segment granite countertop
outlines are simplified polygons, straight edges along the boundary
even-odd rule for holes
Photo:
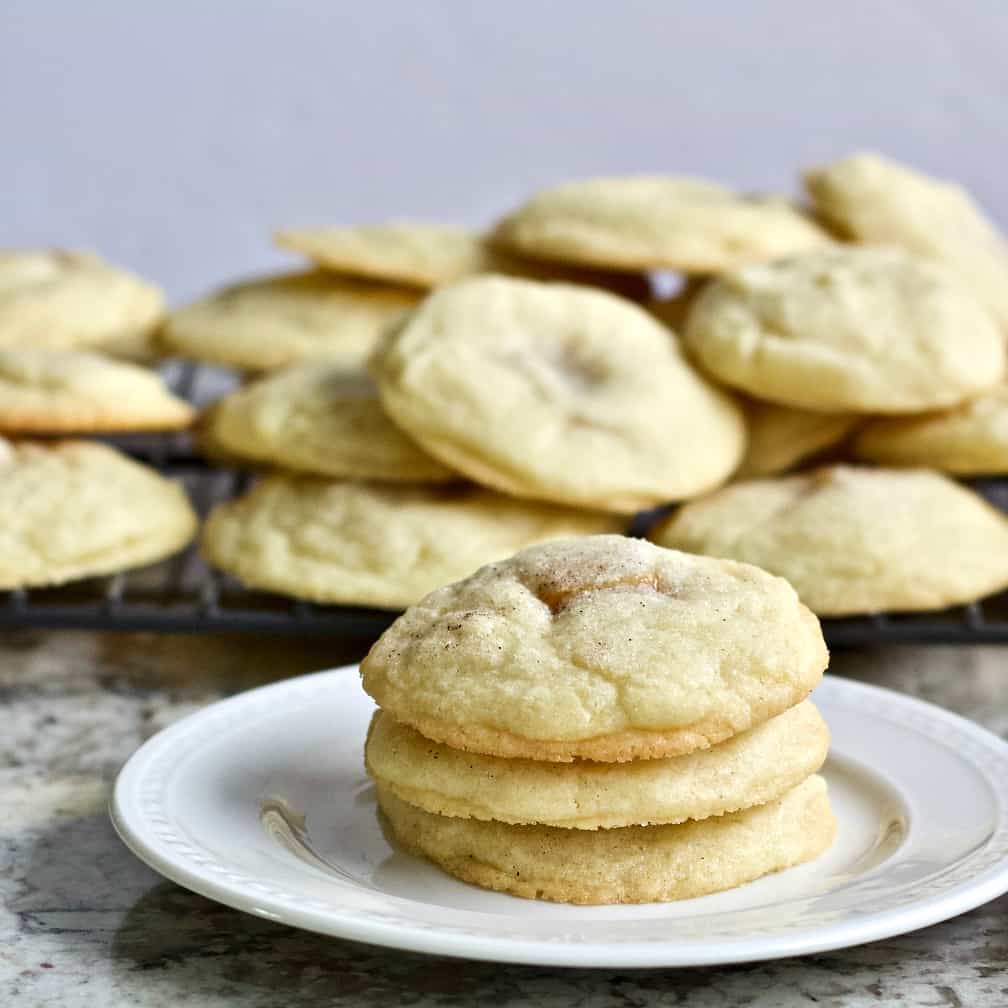
[[[4,634],[0,647],[0,1005],[21,1008],[36,1006],[246,1006],[349,1005],[576,1004],[585,1008],[682,1003],[701,1008],[900,1005],[998,1006],[1008,1004],[1008,896],[952,921],[897,938],[835,953],[727,968],[625,971],[548,969],[466,962],[379,949],[290,929],[223,907],[165,881],[134,858],[116,838],[105,814],[110,782],[125,759],[149,734],[200,704],[269,680],[353,660],[363,648],[283,639],[24,632]],[[835,654],[832,666],[837,673],[907,691],[970,717],[1007,736],[1006,653],[995,648],[908,648]]]

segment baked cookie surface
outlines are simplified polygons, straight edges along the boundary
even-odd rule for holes
[[[750,399],[746,404],[748,435],[746,453],[734,478],[772,475],[784,472],[844,440],[864,419],[856,414],[813,412]]]
[[[1002,384],[993,391],[949,410],[902,418],[877,418],[869,421],[853,440],[852,449],[855,457],[884,465],[928,467],[965,476],[1008,474],[1008,385]]]
[[[618,522],[610,516],[518,501],[470,486],[422,486],[348,482],[308,477],[276,475],[265,478],[245,496],[216,507],[206,523],[202,549],[209,562],[235,575],[248,585],[315,601],[393,608],[411,605],[437,586],[456,579],[482,564],[504,557],[529,544],[558,537],[617,530]]]
[[[337,228],[320,228],[282,231],[275,236],[279,246],[304,255],[323,269],[347,276],[365,277],[387,283],[412,286],[425,290],[475,275],[493,273],[539,280],[597,286],[638,301],[648,297],[649,289],[645,276],[543,261],[515,255],[492,246],[485,235],[457,226],[406,221]]]
[[[158,375],[144,368],[110,359],[93,353],[0,347],[0,433],[41,433],[160,430],[180,429],[190,424],[195,413],[190,405],[167,390]]]
[[[661,545],[749,562],[788,579],[806,605],[819,614],[840,616],[876,612],[938,609],[975,600],[1008,586],[1008,519],[973,492],[936,473],[920,470],[880,470],[847,466],[831,466],[792,476],[738,483],[682,507],[650,534]]]
[[[493,757],[456,750],[426,738],[384,712],[377,712],[370,728],[365,753],[368,772],[382,786],[410,804],[436,814],[520,824],[537,824],[576,829],[592,829],[681,822],[715,816],[775,800],[819,769],[826,757],[830,732],[810,700],[711,748],[675,758],[641,760],[620,764],[585,761],[562,763]]]
[[[397,620],[375,644],[361,665],[364,688],[382,708],[426,737],[456,748],[491,755],[563,762],[580,757],[610,762],[679,755],[719,743],[780,713],[802,700],[820,679],[828,658],[818,623],[786,582],[752,566],[665,550],[645,541],[616,536],[588,536],[534,546],[431,593]]]
[[[404,802],[379,785],[378,802],[395,837],[409,852],[424,856],[463,881],[518,896],[582,904],[637,903],[685,899],[735,887],[758,877],[817,857],[831,845],[837,829],[822,777],[813,776],[768,804],[696,822],[592,831],[516,825],[435,815]]]
[[[744,263],[775,258],[823,245],[831,239],[815,224],[782,198],[743,196],[713,182],[677,176],[629,176],[571,182],[543,190],[498,223],[491,238],[496,246],[534,257],[613,269],[668,269],[691,273],[718,272]]]
[[[1008,244],[970,195],[959,185],[930,177],[877,154],[859,153],[805,173],[805,183],[819,214],[840,232],[860,242],[901,246],[922,256],[943,263],[1004,326],[1008,326]]]
[[[0,511],[5,517],[0,529],[0,589],[61,584],[75,579],[111,573],[160,560],[184,547],[196,533],[197,519],[182,489],[153,470],[106,446],[81,440],[40,444],[0,441]]]
[[[311,359],[322,359],[352,367],[361,367],[384,329],[415,305],[419,295],[412,291],[341,278],[318,270],[263,278],[230,286],[171,314],[161,334],[162,345],[171,353],[197,360],[251,370],[269,370]]]
[[[393,420],[434,456],[477,481],[514,495],[626,513],[704,491],[725,479],[738,462],[744,446],[745,424],[735,402],[695,372],[679,351],[675,336],[637,306],[599,290],[492,276],[472,279],[436,291],[399,327],[388,335],[371,361],[383,405]]]
[[[469,275],[494,270],[496,262],[495,257],[480,235],[462,227],[407,221],[396,221],[382,224],[280,231],[275,238],[279,246],[304,255],[326,269],[340,273],[427,288],[454,281]]]
[[[1004,337],[989,314],[939,266],[899,249],[838,246],[801,257],[748,267],[721,276],[702,291],[691,309],[685,332],[686,347],[705,370],[722,381],[762,399],[812,411],[906,413],[954,405],[997,385],[1005,367]]]
[[[373,380],[363,370],[351,370],[322,361],[292,366],[245,386],[214,404],[207,418],[205,430],[212,443],[233,457],[308,473],[331,476],[402,481],[449,481],[458,475],[427,454],[385,416]]]
[[[143,338],[157,326],[164,314],[163,294],[156,287],[90,253],[56,250],[24,250],[20,251],[0,251],[0,347],[64,349],[99,346],[105,343]]]

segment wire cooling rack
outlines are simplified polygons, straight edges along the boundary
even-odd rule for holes
[[[0,592],[0,630],[35,628],[70,628],[115,631],[207,632],[270,632],[296,635],[324,634],[373,639],[397,617],[394,611],[338,606],[322,606],[243,588],[238,582],[205,566],[194,546],[184,552],[164,562],[130,572],[78,582],[59,588]],[[971,605],[927,614],[889,614],[823,621],[824,634],[831,648],[904,644],[1008,643],[1008,592]],[[120,448],[183,484],[202,516],[215,504],[243,492],[251,478],[245,473],[209,465],[198,455],[188,434],[129,436],[113,439]],[[235,377],[215,369],[173,362],[164,369],[167,382],[179,393],[201,406],[234,385]],[[994,504],[1008,511],[1008,480],[989,479],[973,484]]]

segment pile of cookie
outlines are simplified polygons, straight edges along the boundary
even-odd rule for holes
[[[448,506],[439,498],[459,475],[515,509],[551,506],[625,528],[628,515],[671,502],[688,502],[650,530],[661,544],[749,561],[790,578],[807,604],[822,615],[936,608],[972,600],[1008,586],[1008,522],[973,492],[941,474],[1008,473],[1008,398],[1005,394],[1005,334],[1008,329],[1008,250],[964,191],[873,155],[856,155],[806,175],[807,210],[779,198],[748,198],[710,183],[663,177],[603,179],[559,186],[535,196],[482,237],[411,225],[285,232],[280,243],[313,259],[312,284],[326,271],[350,290],[415,291],[411,309],[355,338],[358,363],[368,357],[368,374],[350,371],[346,343],[332,349],[338,364],[311,363],[277,374],[226,399],[207,421],[207,441],[236,457],[315,474],[311,480],[279,475],[212,517],[204,543],[211,561],[250,583],[319,600],[402,606],[420,597],[414,566],[382,555],[392,536],[402,543],[395,556],[432,556],[443,581],[461,576],[441,552],[458,515],[435,527],[430,517]],[[240,314],[221,315],[231,298],[253,296],[248,287],[200,302],[168,326],[166,338],[177,350],[197,354],[200,345],[249,349]],[[672,299],[643,298],[628,285],[635,275],[671,270],[685,281]],[[309,499],[304,537],[280,527],[279,512]],[[284,306],[269,318],[288,326],[295,316]],[[380,529],[365,516],[380,498]]]
[[[137,322],[137,281],[107,267],[103,299],[79,293],[78,260],[67,256],[60,279],[40,255],[0,262],[0,345],[24,353],[42,346],[121,345],[152,337],[156,352],[233,367],[253,379],[200,416],[195,436],[209,460],[266,473],[248,494],[213,511],[201,542],[207,560],[249,585],[320,602],[403,608],[438,586],[526,546],[559,536],[625,531],[636,513],[675,503],[683,506],[650,527],[657,543],[759,564],[792,580],[803,600],[822,616],[935,608],[968,602],[1008,586],[1008,521],[953,477],[1008,473],[1005,333],[1008,329],[1008,246],[964,190],[875,155],[858,154],[806,174],[806,206],[775,196],[751,197],[712,183],[670,176],[612,178],[564,184],[534,196],[485,233],[410,223],[281,232],[277,243],[308,258],[305,270],[238,283],[157,320],[160,306]],[[49,379],[18,375],[0,400],[37,392]],[[50,396],[36,409],[51,434],[59,411]],[[65,335],[78,315],[100,330]],[[670,298],[654,296],[677,276],[681,286]]]
[[[835,824],[819,769],[827,754],[829,731],[807,695],[821,677],[828,658],[818,622],[784,580],[749,565],[666,550],[643,541],[619,536],[593,536],[538,545],[430,594],[396,621],[361,664],[364,687],[379,704],[368,734],[364,755],[387,824],[401,845],[467,882],[521,896],[576,903],[631,903],[688,898],[732,887],[818,856],[833,842]]]
[[[489,296],[496,305],[471,309],[491,326],[512,327],[512,341],[552,341],[563,354],[555,322],[548,320],[538,334],[513,316],[521,300],[556,293],[587,319],[596,302],[646,331],[644,339],[665,358],[669,342],[665,330],[633,303],[605,290],[642,300],[648,289],[642,274],[605,273],[587,268],[543,264],[495,249],[486,237],[443,226],[399,224],[278,235],[280,244],[313,256],[318,263],[306,272],[239,285],[190,306],[169,319],[162,340],[175,352],[244,369],[265,370],[289,353],[296,359],[220,401],[203,417],[198,439],[211,456],[272,471],[244,497],[214,509],[202,543],[208,561],[251,585],[319,602],[403,608],[437,587],[530,544],[564,536],[623,531],[636,500],[614,509],[590,487],[581,494],[523,493],[447,456],[391,403],[396,381],[392,373],[393,333],[405,340],[437,321],[444,295],[454,344],[440,344],[446,358],[462,343],[472,355],[491,343],[476,331],[457,300],[470,288],[478,302]],[[468,365],[453,360],[448,367],[491,389],[496,378],[479,355]],[[493,416],[471,416],[475,436],[500,424]],[[517,445],[525,437],[515,421],[497,432]],[[464,404],[454,390],[430,387],[430,394]],[[388,352],[388,375],[378,373],[382,347]],[[555,455],[542,463],[556,474],[563,468]],[[547,424],[552,407],[545,402],[538,415]],[[596,341],[609,335],[595,325]]]
[[[162,293],[150,284],[91,255],[63,252],[0,252],[0,511],[4,516],[0,537],[0,590],[54,584],[152,563],[185,547],[197,532],[197,518],[183,490],[154,470],[101,443],[67,435],[179,430],[192,424],[194,409],[169,392],[155,372],[132,361],[153,357],[155,334],[165,315]]]

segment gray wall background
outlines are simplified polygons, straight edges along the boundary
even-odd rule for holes
[[[1003,224],[1008,222],[1008,3],[1003,0],[776,0],[485,2],[458,0],[334,2],[4,0],[0,5],[0,245],[58,244],[94,248],[164,284],[177,301],[224,280],[292,261],[270,247],[270,229],[282,225],[351,222],[410,215],[482,224],[535,188],[568,177],[647,170],[706,174],[748,188],[794,188],[797,168],[859,148],[875,148],[967,183]]]

